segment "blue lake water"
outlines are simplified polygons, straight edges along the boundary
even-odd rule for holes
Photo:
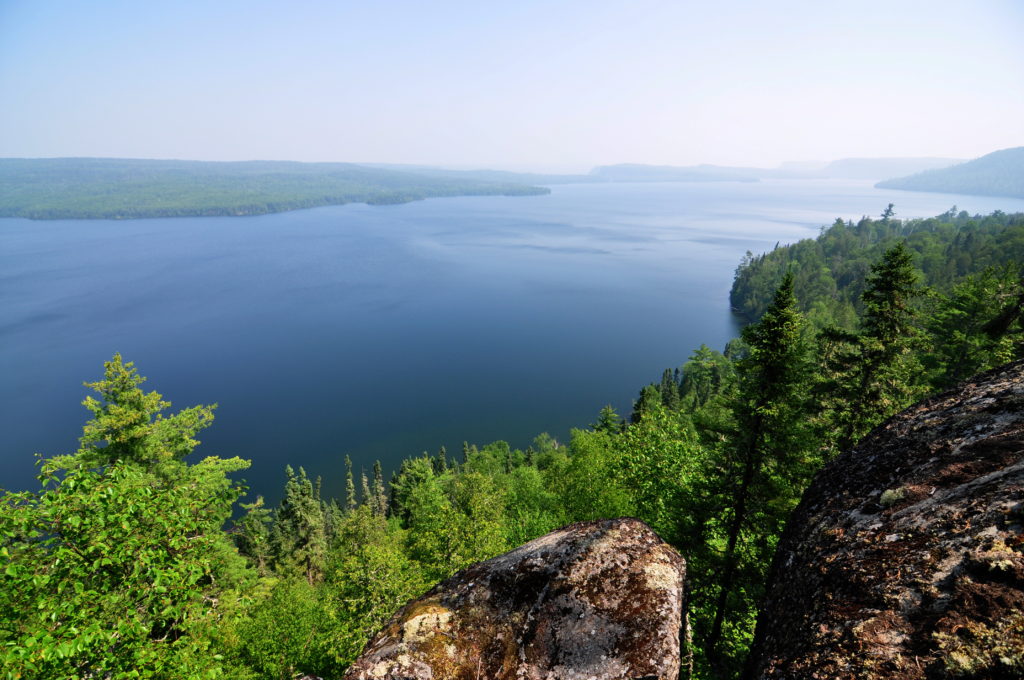
[[[1022,200],[876,190],[867,182],[822,180],[745,183],[595,184],[555,186],[550,196],[435,199],[397,206],[339,206],[257,217],[100,221],[0,221],[0,487],[32,488],[35,451],[48,455],[73,451],[85,419],[83,381],[101,377],[103,361],[120,351],[177,408],[218,401],[217,417],[196,454],[249,457],[254,465],[244,476],[256,492],[277,500],[286,462],[323,477],[326,493],[340,494],[343,455],[368,469],[377,458],[391,469],[401,458],[445,445],[455,455],[464,440],[481,444],[501,438],[521,448],[543,430],[564,441],[571,427],[587,425],[607,402],[626,415],[641,385],[659,379],[662,368],[679,366],[701,342],[719,350],[737,331],[727,297],[735,267],[746,250],[759,251],[816,234],[820,226],[879,213],[892,201],[899,217],[932,216],[956,205],[971,212],[1024,211]]]

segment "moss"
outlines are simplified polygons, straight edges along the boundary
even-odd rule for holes
[[[888,508],[893,506],[905,497],[907,491],[902,487],[892,489],[888,489],[882,493],[879,500],[879,504],[884,508]]]
[[[940,650],[946,671],[956,677],[985,678],[1020,677],[1024,674],[1024,612],[1015,612],[990,625],[972,621],[961,626],[953,633],[935,633],[934,637]]]

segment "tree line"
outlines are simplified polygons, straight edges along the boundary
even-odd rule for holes
[[[345,497],[328,500],[303,469],[286,468],[282,501],[274,508],[255,498],[233,522],[231,509],[245,489],[230,477],[248,465],[239,459],[184,461],[213,417],[213,407],[199,406],[171,414],[160,394],[144,391],[135,368],[115,355],[85,403],[91,414],[77,452],[41,461],[41,491],[4,494],[0,509],[4,582],[0,592],[0,652],[8,677],[180,677],[291,678],[304,673],[339,677],[369,637],[404,603],[456,571],[570,522],[627,515],[641,518],[686,556],[697,677],[734,678],[744,661],[771,558],[788,515],[817,468],[894,412],[961,377],[1024,355],[1021,320],[1024,297],[1019,261],[957,273],[938,288],[927,286],[926,256],[909,236],[885,240],[910,228],[890,214],[865,223],[862,245],[845,249],[847,260],[871,258],[855,286],[852,280],[826,297],[810,289],[801,259],[790,257],[759,317],[721,352],[702,346],[683,364],[641,390],[628,418],[605,406],[589,426],[574,430],[565,444],[541,434],[524,451],[499,442],[407,458],[387,480],[379,462],[368,475],[346,462]],[[997,243],[1021,224],[1021,215],[966,219],[952,236],[962,242],[977,228]],[[773,253],[741,264],[750,281],[763,282],[779,256]],[[936,224],[957,224],[949,213]]]
[[[65,159],[0,159],[0,217],[19,217],[31,219],[123,219],[172,217],[259,215],[313,207],[360,202],[374,205],[397,204],[433,197],[495,195],[519,196],[551,193],[548,189],[509,181],[485,181],[463,176],[435,176],[341,163],[249,162],[212,162],[124,159],[69,158]]]

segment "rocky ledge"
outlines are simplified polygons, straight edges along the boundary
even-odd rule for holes
[[[915,405],[876,429],[855,448],[837,458],[818,475],[789,522],[773,564],[767,599],[759,623],[747,674],[748,678],[884,678],[891,680],[945,677],[1024,678],[1024,382],[1024,361],[973,378],[956,389]]]
[[[573,524],[530,542],[509,553],[465,569],[400,610],[370,642],[346,675],[346,680],[392,679],[475,680],[595,680],[626,678],[649,680],[677,680],[680,663],[680,639],[685,621],[683,615],[684,559],[643,523],[631,518]]]

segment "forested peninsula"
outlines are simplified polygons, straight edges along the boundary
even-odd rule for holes
[[[395,204],[435,197],[490,195],[516,196],[546,194],[550,189],[509,181],[487,181],[465,176],[431,176],[383,168],[344,163],[305,163],[276,161],[216,162],[89,158],[58,158],[54,159],[0,159],[0,217],[19,217],[33,219],[132,219],[136,218],[257,215],[346,203]]]
[[[1013,197],[1024,198],[1024,146],[997,151],[973,160],[946,168],[928,170],[908,176],[879,182],[875,186],[880,188],[930,192]]]
[[[284,498],[275,508],[251,498],[231,517],[245,490],[233,474],[249,466],[241,458],[190,460],[200,432],[212,423],[213,408],[200,405],[172,413],[159,393],[143,391],[136,367],[114,355],[84,403],[89,413],[77,451],[41,461],[39,491],[6,493],[0,501],[0,548],[7,562],[0,591],[0,660],[9,677],[122,677],[339,678],[395,610],[455,572],[571,522],[625,516],[639,517],[685,556],[695,678],[737,678],[749,651],[770,565],[790,513],[817,471],[891,415],[971,373],[1024,357],[1024,214],[971,215],[953,210],[929,220],[898,221],[890,205],[879,218],[836,223],[816,238],[742,260],[731,300],[751,321],[723,353],[704,346],[640,391],[631,413],[621,416],[608,406],[562,443],[543,433],[524,451],[499,442],[407,458],[388,480],[379,463],[366,473],[348,464],[344,498],[326,498],[302,468],[284,470]],[[1007,668],[1024,670],[1024,651],[1014,648],[997,658],[973,640],[996,633],[971,629],[957,647],[931,640],[939,676],[993,677]],[[891,490],[878,503],[898,503],[900,490]]]

